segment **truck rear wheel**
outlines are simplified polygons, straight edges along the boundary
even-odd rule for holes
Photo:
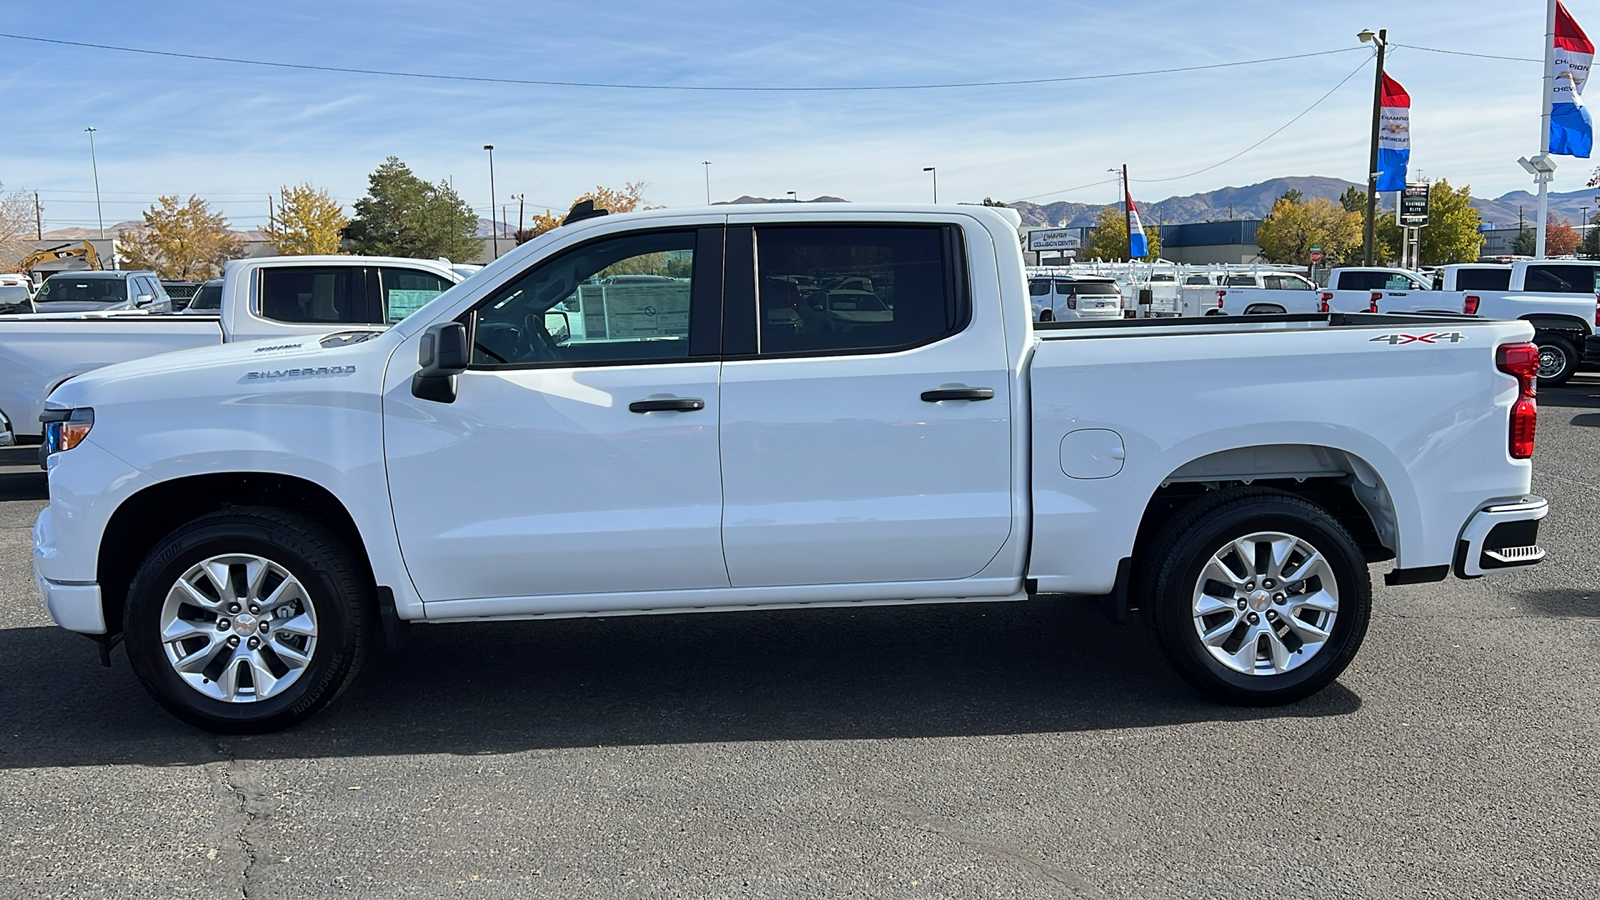
[[[1580,359],[1574,342],[1560,335],[1545,333],[1538,333],[1534,340],[1539,352],[1538,385],[1543,386],[1558,386],[1570,380]]]
[[[143,563],[130,585],[124,622],[125,643],[135,673],[157,701],[174,716],[200,728],[223,733],[259,733],[283,729],[307,719],[332,701],[355,676],[369,638],[370,592],[348,548],[326,528],[298,514],[267,508],[245,508],[206,515],[180,528],[160,542]]]
[[[1371,587],[1363,555],[1348,531],[1324,509],[1293,495],[1268,489],[1239,489],[1194,502],[1168,523],[1150,545],[1156,553],[1146,561],[1143,583],[1157,634],[1169,659],[1188,682],[1215,699],[1237,705],[1273,705],[1298,701],[1331,684],[1350,663],[1362,643],[1370,614]]]

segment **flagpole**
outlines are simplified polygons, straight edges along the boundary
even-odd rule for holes
[[[1545,155],[1549,153],[1553,95],[1554,69],[1554,47],[1556,6],[1557,0],[1547,0],[1547,25],[1545,37],[1545,54],[1542,87],[1543,92],[1540,143],[1540,154]],[[1538,177],[1537,211],[1538,223],[1535,254],[1535,259],[1545,259],[1546,231],[1548,216],[1548,186],[1552,173],[1539,172]]]
[[[1127,166],[1124,162],[1122,166],[1122,179],[1125,195],[1125,227],[1127,235],[1127,254],[1130,264],[1133,260],[1132,229],[1131,198],[1131,192],[1128,185],[1128,177]]]

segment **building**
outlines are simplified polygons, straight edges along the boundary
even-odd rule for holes
[[[1162,258],[1175,262],[1200,264],[1221,263],[1237,264],[1261,261],[1261,248],[1256,242],[1256,232],[1262,220],[1256,219],[1236,219],[1219,221],[1160,226]]]

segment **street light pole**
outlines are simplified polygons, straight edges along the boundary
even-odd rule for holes
[[[702,161],[705,175],[706,202],[708,206],[711,205],[711,191],[709,177],[709,171],[710,161]]]
[[[924,167],[922,171],[932,173],[932,188],[933,202],[937,205],[937,176],[936,167],[929,166],[931,167]]]
[[[1381,103],[1386,45],[1386,29],[1381,29],[1374,35],[1370,30],[1361,31],[1358,36],[1363,43],[1375,42],[1377,51],[1377,65],[1375,74],[1366,205],[1363,250],[1364,266],[1374,266],[1374,244],[1379,145],[1381,122]]]
[[[84,129],[88,133],[91,147],[91,160],[93,169],[99,231],[99,240],[105,241],[103,214],[101,207],[100,189],[98,180],[97,161],[93,134],[98,130],[91,126]]]
[[[494,178],[493,155],[494,146],[486,143],[482,148],[488,152],[489,164],[489,171],[491,183],[491,224],[493,251],[493,258],[498,259],[498,226],[495,222],[496,203]]]
[[[797,194],[796,191],[791,190],[786,192],[787,196],[790,198],[790,202],[798,202]]]

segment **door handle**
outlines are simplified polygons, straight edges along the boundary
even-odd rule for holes
[[[995,394],[994,389],[984,388],[962,388],[958,389],[940,389],[921,392],[921,399],[926,402],[935,402],[955,400],[965,400],[974,401],[992,399]]]
[[[658,411],[696,411],[704,409],[705,403],[703,399],[695,398],[667,398],[636,401],[629,404],[629,411],[636,413],[646,413]]]

